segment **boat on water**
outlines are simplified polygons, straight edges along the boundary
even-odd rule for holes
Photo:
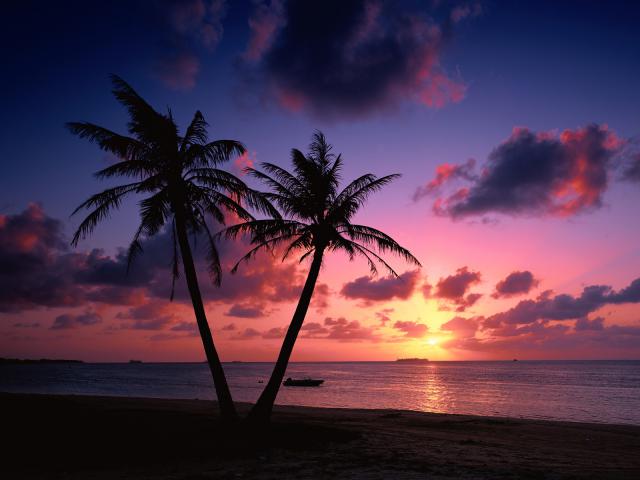
[[[128,361],[130,362],[128,363],[133,364],[139,364],[144,363],[140,360],[135,360],[133,359]]]
[[[397,362],[404,363],[427,363],[430,361],[426,358],[399,358],[395,361]]]
[[[320,379],[313,379],[309,378],[301,379],[293,379],[289,377],[283,383],[284,386],[310,387],[317,387],[324,383],[324,380]]]

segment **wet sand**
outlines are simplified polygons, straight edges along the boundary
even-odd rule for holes
[[[146,399],[107,397],[0,394],[0,418],[3,442],[0,478],[21,479],[171,479],[175,480],[317,478],[345,479],[538,478],[552,479],[561,478],[640,478],[640,426],[592,424],[422,413],[405,411],[332,409],[276,406],[273,425],[267,436],[258,436],[241,427],[230,429],[217,423],[215,403],[209,401]],[[249,406],[240,404],[240,410],[245,413]]]

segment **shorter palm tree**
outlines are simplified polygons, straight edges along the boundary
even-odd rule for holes
[[[297,338],[304,321],[320,271],[325,252],[340,251],[346,252],[350,260],[358,256],[366,259],[372,274],[377,274],[377,263],[381,264],[393,277],[398,275],[380,255],[392,252],[410,263],[420,266],[419,261],[406,249],[385,233],[371,227],[352,223],[353,216],[362,207],[369,196],[397,178],[398,174],[389,175],[379,178],[372,174],[366,174],[356,179],[339,192],[342,158],[332,153],[332,147],[321,132],[314,133],[307,156],[296,149],[292,150],[293,173],[271,163],[261,163],[264,173],[249,167],[246,172],[265,183],[272,191],[263,194],[281,210],[283,217],[253,220],[229,227],[221,233],[231,238],[248,234],[254,246],[234,267],[232,271],[236,271],[241,262],[249,260],[262,249],[284,248],[283,261],[294,251],[303,251],[299,261],[312,257],[310,269],[297,306],[284,340],[275,366],[269,381],[260,397],[250,413],[250,419],[260,422],[268,421]]]
[[[92,123],[74,122],[66,124],[71,132],[96,144],[103,150],[116,155],[119,161],[95,174],[97,178],[128,177],[135,181],[107,189],[90,197],[75,210],[74,214],[83,209],[92,210],[79,226],[72,240],[74,246],[93,231],[99,222],[107,218],[114,210],[119,208],[124,198],[133,194],[148,195],[139,203],[141,221],[129,248],[129,267],[136,255],[142,252],[141,240],[156,235],[168,226],[172,237],[172,281],[171,300],[174,294],[175,282],[179,275],[181,259],[205,353],[212,375],[222,417],[230,421],[237,416],[228,385],[207,321],[188,235],[204,235],[208,245],[207,259],[212,281],[219,286],[221,278],[220,261],[214,240],[206,221],[208,215],[221,224],[225,222],[225,213],[230,213],[246,221],[253,221],[253,216],[241,205],[240,200],[259,211],[278,216],[271,204],[233,175],[219,168],[221,164],[246,151],[243,144],[234,140],[220,140],[209,142],[207,138],[207,122],[198,110],[182,137],[170,111],[166,114],[158,113],[121,78],[112,76],[114,97],[128,110],[130,118],[128,125],[129,136],[121,135]]]

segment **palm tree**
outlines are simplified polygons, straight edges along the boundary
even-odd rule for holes
[[[268,202],[233,175],[218,168],[220,164],[246,151],[243,144],[233,140],[220,140],[209,142],[207,138],[207,122],[198,110],[182,137],[169,109],[167,114],[158,113],[121,78],[112,75],[113,94],[129,113],[128,131],[131,136],[121,135],[92,123],[74,122],[66,124],[72,133],[95,143],[103,150],[113,154],[118,158],[118,162],[94,174],[99,179],[109,179],[113,177],[129,177],[133,182],[109,188],[88,198],[73,213],[86,209],[91,211],[79,226],[72,240],[74,246],[92,232],[99,222],[109,217],[112,211],[119,208],[124,198],[133,194],[146,195],[139,203],[141,221],[128,250],[128,269],[136,256],[142,252],[142,240],[157,234],[165,228],[170,229],[173,242],[172,253],[172,277],[171,300],[173,300],[176,280],[179,276],[181,260],[199,331],[213,379],[222,419],[233,420],[237,415],[220,359],[216,350],[206,316],[188,235],[204,235],[208,246],[207,262],[213,283],[219,286],[221,279],[221,266],[215,243],[205,219],[210,214],[216,222],[225,223],[225,213],[230,213],[249,222],[254,218],[240,203],[241,198],[249,206],[263,212],[278,215]]]
[[[342,191],[338,191],[342,164],[341,155],[332,154],[332,147],[321,132],[316,131],[306,156],[296,148],[292,150],[293,173],[271,163],[261,163],[263,172],[250,168],[245,171],[265,183],[272,191],[263,195],[278,206],[285,218],[278,218],[251,220],[232,226],[221,232],[230,238],[249,234],[255,246],[232,268],[234,273],[242,261],[248,261],[261,249],[284,248],[283,261],[295,250],[303,251],[299,261],[312,257],[310,269],[297,306],[284,340],[275,366],[269,381],[260,397],[250,413],[249,418],[258,422],[268,422],[295,343],[307,312],[326,251],[345,251],[351,260],[358,256],[366,258],[372,274],[377,274],[376,262],[385,267],[394,276],[398,275],[380,255],[388,252],[398,255],[408,262],[420,266],[419,261],[406,249],[385,233],[371,227],[352,223],[352,218],[370,195],[397,178],[398,174],[389,175],[379,178],[372,174],[365,174],[351,182]]]

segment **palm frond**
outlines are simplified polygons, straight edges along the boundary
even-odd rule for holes
[[[177,129],[171,119],[155,111],[130,85],[117,75],[112,75],[111,79],[113,87],[112,92],[118,101],[127,109],[130,119],[128,123],[128,129],[131,134],[136,136],[139,140],[156,145],[173,142],[175,146],[177,135]]]
[[[346,224],[342,228],[338,233],[347,233],[352,239],[365,244],[373,246],[378,250],[383,253],[389,252],[399,256],[405,261],[420,267],[422,266],[419,261],[410,251],[403,247],[391,237],[383,232],[374,228],[362,225]]]
[[[91,142],[97,144],[102,150],[113,154],[120,159],[127,160],[136,160],[142,158],[147,150],[144,144],[133,138],[118,134],[103,127],[87,122],[68,122],[66,125],[70,132],[81,138],[86,138]]]
[[[186,166],[194,168],[201,167],[209,167],[216,166],[228,161],[234,156],[244,154],[246,150],[245,146],[240,142],[233,140],[218,140],[205,144],[191,144],[184,154],[186,162]]]
[[[360,181],[364,176],[353,182],[341,192],[331,206],[327,215],[333,221],[348,221],[364,204],[369,195],[379,190],[400,176],[399,174],[393,174],[378,178],[368,181],[364,180]]]
[[[110,188],[92,196],[75,209],[71,214],[74,215],[83,209],[95,208],[81,223],[74,234],[70,245],[76,246],[80,240],[85,238],[94,230],[98,223],[108,217],[112,210],[119,208],[123,197],[135,190],[140,183],[136,183]]]
[[[206,144],[208,139],[207,128],[208,124],[205,120],[201,112],[198,110],[194,115],[194,117],[189,125],[181,142],[180,151],[183,152],[187,149],[188,145],[197,144]]]

